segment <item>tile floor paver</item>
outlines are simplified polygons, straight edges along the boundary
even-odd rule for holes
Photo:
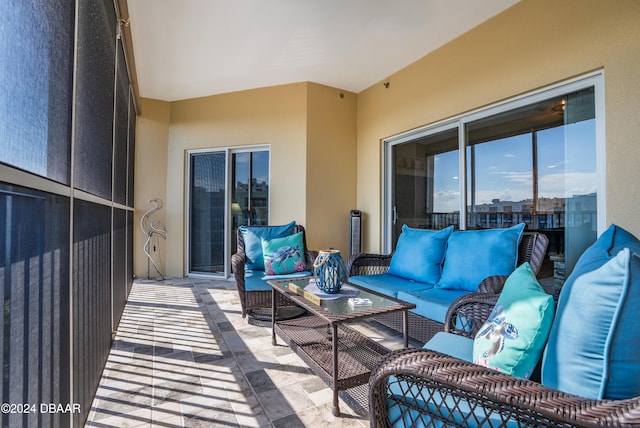
[[[341,418],[331,415],[332,392],[293,351],[279,341],[279,345],[272,346],[270,328],[250,325],[241,316],[238,294],[233,281],[180,278],[157,281],[135,281],[118,328],[86,426],[91,427],[287,427],[369,427],[367,414],[352,409],[341,399]],[[392,349],[400,347],[401,336],[375,327],[375,322],[356,327]]]

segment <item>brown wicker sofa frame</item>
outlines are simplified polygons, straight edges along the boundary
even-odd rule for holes
[[[369,385],[370,427],[404,426],[501,427],[511,426],[532,427],[640,427],[640,397],[622,400],[600,400],[588,399],[565,393],[546,387],[534,381],[518,378],[434,351],[423,349],[394,351],[383,358],[372,372]],[[466,318],[483,305],[485,309],[476,311],[482,317],[495,306],[495,301],[479,294],[474,298],[470,298],[458,307],[459,311],[445,321],[445,330],[469,337],[469,331],[454,329],[456,318]],[[391,416],[388,408],[397,406],[405,411],[402,415]],[[390,394],[389,389],[395,386],[395,391],[401,390],[404,394]]]
[[[245,318],[253,312],[262,310],[260,317],[266,316],[271,317],[272,297],[272,290],[250,291],[245,290],[245,243],[239,228],[237,234],[237,251],[231,256],[232,269],[237,286],[242,310],[242,317]],[[302,225],[296,224],[294,228],[294,233],[303,232],[303,240],[305,256],[305,261],[310,271],[317,256],[317,251],[308,250],[306,242],[305,230]],[[277,308],[295,306],[290,300],[280,293],[276,293],[277,303]]]
[[[518,250],[518,265],[528,261],[533,271],[537,276],[545,258],[549,240],[547,236],[539,232],[524,232]],[[349,276],[382,274],[388,271],[393,254],[381,254],[359,253],[352,256],[348,263],[347,270]],[[477,291],[460,297],[450,305],[447,315],[448,320],[451,313],[455,313],[455,308],[462,306],[468,301],[473,301],[478,298],[495,304],[508,276],[491,276],[482,281],[479,285]],[[426,343],[437,333],[444,330],[444,324],[421,316],[412,312],[408,312],[409,330],[410,337],[420,342]],[[477,314],[465,314],[471,316],[460,320],[469,329],[469,333],[475,335],[476,330],[489,316],[493,307],[484,305],[475,306],[466,307],[467,311],[481,311]],[[396,331],[403,331],[402,317],[397,314],[392,313],[374,318],[376,321]],[[479,324],[472,320],[482,320]],[[455,318],[452,322],[459,321]]]

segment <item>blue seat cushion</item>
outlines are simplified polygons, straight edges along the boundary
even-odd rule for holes
[[[415,291],[398,291],[397,298],[407,302],[416,304],[416,308],[409,310],[421,316],[440,323],[444,323],[449,306],[459,297],[469,293],[468,291],[460,290],[449,290],[437,288]]]
[[[435,285],[440,279],[447,241],[453,229],[453,225],[441,230],[413,229],[403,224],[402,231],[399,237],[395,251],[390,262],[389,273],[393,275],[419,282]]]
[[[266,283],[269,280],[279,280],[299,278],[303,277],[310,276],[312,272],[305,271],[282,275],[266,275],[263,270],[245,270],[245,291],[268,291],[272,289],[270,285]]]
[[[391,297],[396,297],[400,291],[416,291],[429,289],[433,287],[433,285],[409,280],[392,275],[388,273],[383,274],[350,276],[348,282]]]
[[[596,242],[594,251],[604,259],[604,264],[594,270],[583,272],[583,268],[601,263],[588,248],[584,261],[579,261],[570,279],[561,292],[556,315],[545,351],[542,367],[542,383],[552,388],[591,399],[625,399],[640,395],[640,324],[637,319],[640,308],[640,257],[625,247],[607,261],[609,251],[601,251],[606,245]]]
[[[463,336],[455,334],[443,332],[437,332],[422,348],[439,352],[471,363],[473,359],[473,339]]]
[[[472,291],[476,291],[481,281],[490,276],[497,275],[509,275],[515,270],[518,259],[518,249],[524,227],[524,222],[509,228],[497,229],[475,230],[454,231],[449,238],[445,255],[445,260],[441,278],[436,286],[440,288]]]
[[[253,269],[264,270],[264,264],[262,246],[262,239],[267,239],[280,238],[291,235],[295,232],[295,220],[285,225],[269,226],[240,226],[239,230],[245,245],[245,268],[251,270]]]

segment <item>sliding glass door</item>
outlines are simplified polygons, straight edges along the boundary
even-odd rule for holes
[[[232,166],[231,171],[233,183],[231,201],[232,224],[231,233],[231,248],[235,250],[237,243],[237,230],[240,225],[252,225],[259,226],[268,225],[269,166],[269,151],[249,151],[247,152],[232,153]]]
[[[392,217],[392,244],[394,249],[403,225],[415,228],[439,229],[452,225],[458,225],[460,205],[459,200],[459,166],[458,131],[454,128],[432,133],[392,147],[392,178],[393,196]]]
[[[269,151],[265,148],[252,148],[250,149],[224,149],[188,152],[188,195],[187,258],[188,274],[221,276],[226,277],[230,274],[230,257],[236,250],[236,236],[237,228],[242,225],[268,225]]]
[[[385,251],[393,251],[403,224],[415,228],[440,229],[453,224],[458,229],[502,228],[525,222],[527,230],[543,232],[550,240],[545,276],[561,283],[571,271],[579,256],[604,228],[604,158],[602,75],[595,75],[465,115],[455,119],[391,138],[385,142]]]

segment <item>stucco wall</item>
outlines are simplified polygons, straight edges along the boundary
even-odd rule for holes
[[[640,235],[640,192],[628,184],[640,181],[640,170],[636,165],[640,155],[640,124],[638,102],[640,96],[640,2],[634,0],[610,1],[588,0],[523,0],[508,10],[468,32],[443,47],[390,76],[388,90],[381,82],[358,94],[357,145],[357,206],[366,213],[365,230],[365,251],[379,251],[382,245],[381,226],[382,140],[387,137],[469,111],[595,70],[604,70],[606,122],[606,208],[607,224],[614,222]]]
[[[280,224],[294,219],[307,226],[310,248],[336,247],[348,252],[348,211],[355,208],[363,211],[364,251],[381,251],[382,140],[390,136],[451,117],[596,70],[603,70],[605,81],[606,139],[606,224],[615,222],[640,236],[640,191],[630,184],[640,180],[640,169],[635,165],[640,157],[640,77],[640,2],[636,0],[522,0],[518,4],[389,77],[389,89],[380,82],[356,95],[333,88],[311,83],[298,83],[168,103],[145,100],[138,126],[136,172],[136,218],[149,207],[148,198],[159,195],[165,199],[165,222],[169,233],[163,257],[167,274],[174,277],[184,275],[185,153],[191,149],[261,145],[271,146],[271,224]],[[146,273],[146,260],[142,254],[142,236],[136,235],[135,274]]]
[[[332,248],[339,249],[345,259],[349,256],[349,211],[356,208],[356,94],[330,87],[309,83],[308,89],[307,140],[307,213],[305,226],[307,230],[309,247],[318,250]]]
[[[166,179],[168,138],[170,118],[170,103],[162,101],[143,99],[141,106],[144,115],[138,118],[136,141],[135,177],[134,182],[135,189],[134,240],[134,274],[138,277],[147,277],[147,258],[143,251],[143,247],[148,236],[143,234],[139,226],[141,216],[155,205],[148,203],[149,199],[159,197],[166,201]],[[166,240],[158,239],[155,253],[152,254],[162,273],[166,273]],[[152,215],[152,219],[166,224],[166,207]],[[148,273],[152,277],[158,277],[157,273],[151,265]]]
[[[348,249],[348,212],[355,207],[355,161],[356,98],[355,94],[316,84],[303,82],[168,103],[146,100],[138,129],[139,138],[142,142],[137,153],[139,162],[136,174],[141,179],[136,181],[136,211],[145,212],[148,198],[157,193],[166,201],[162,214],[168,233],[166,245],[160,250],[167,276],[181,276],[185,274],[186,155],[188,150],[227,147],[234,148],[259,145],[270,146],[270,224],[281,224],[294,220],[306,226],[308,247],[316,249],[332,247]],[[141,249],[144,241],[136,241],[136,276],[146,275],[146,259]],[[142,162],[141,157],[147,157],[150,150],[159,150],[164,145],[164,162]],[[154,106],[163,106],[167,109],[159,120]]]

